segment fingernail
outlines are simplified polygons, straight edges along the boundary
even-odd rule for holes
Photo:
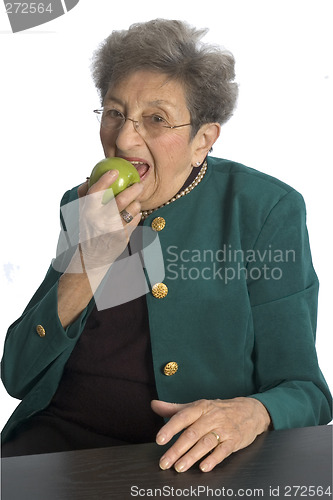
[[[166,457],[162,457],[159,463],[160,468],[163,470],[165,470],[169,468],[169,463],[170,465],[169,459]]]
[[[161,434],[157,434],[156,439],[157,444],[158,444],[162,445],[166,440],[166,439],[165,435]]]
[[[115,169],[111,169],[113,170],[109,170],[107,173],[111,176],[111,175],[114,176],[119,174],[119,171]]]
[[[210,470],[210,465],[207,463],[203,463],[205,464],[200,465],[200,468],[202,472],[206,472]]]
[[[185,463],[183,462],[179,463],[178,462],[175,466],[175,470],[180,473],[181,472],[183,471],[185,467]]]

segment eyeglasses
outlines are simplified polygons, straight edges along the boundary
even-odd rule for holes
[[[163,134],[169,129],[174,129],[191,125],[191,123],[189,123],[178,125],[170,125],[167,120],[156,114],[148,115],[143,115],[138,121],[127,117],[121,112],[113,108],[101,108],[95,110],[98,120],[104,128],[114,131],[120,130],[125,124],[126,120],[130,120],[133,124],[134,128],[140,135],[144,134],[150,137],[157,137]]]

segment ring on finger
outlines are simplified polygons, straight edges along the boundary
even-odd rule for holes
[[[120,214],[122,218],[126,223],[130,223],[133,219],[133,217],[129,212],[128,213],[125,209],[121,211]]]
[[[220,438],[219,434],[215,433],[217,432],[211,431],[209,432],[214,435],[216,437],[218,444],[218,445],[222,443],[221,439]]]

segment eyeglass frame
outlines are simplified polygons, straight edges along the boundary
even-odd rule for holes
[[[117,110],[118,113],[123,116],[123,121],[122,125],[118,128],[112,130],[121,130],[122,128],[125,124],[127,120],[129,120],[133,123],[135,131],[136,130],[139,134],[140,120],[135,120],[131,118],[127,117],[121,112]],[[102,116],[104,109],[104,107],[96,109],[92,111],[97,114],[97,118],[102,127]],[[171,126],[170,124],[168,125],[163,125],[163,128],[172,129],[181,128],[179,127],[189,126],[193,124],[191,123],[192,122],[184,124]],[[162,119],[167,123],[168,123],[166,119]],[[154,116],[152,115],[144,115],[147,116]]]

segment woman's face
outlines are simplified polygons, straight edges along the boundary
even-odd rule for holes
[[[190,173],[193,165],[198,161],[202,162],[206,154],[199,147],[198,133],[194,139],[190,140],[191,126],[186,126],[174,129],[164,128],[160,135],[151,137],[145,130],[142,124],[137,132],[132,121],[126,120],[121,130],[111,130],[101,126],[100,135],[104,151],[106,157],[121,157],[134,163],[139,172],[144,189],[139,199],[143,210],[154,208],[166,202],[175,195],[182,186]],[[180,82],[170,79],[164,74],[147,71],[137,71],[121,82],[109,88],[103,103],[105,108],[113,108],[134,120],[140,120],[142,116],[155,115],[164,119],[171,125],[178,125],[187,124],[191,121],[189,112],[186,105],[184,90]]]

